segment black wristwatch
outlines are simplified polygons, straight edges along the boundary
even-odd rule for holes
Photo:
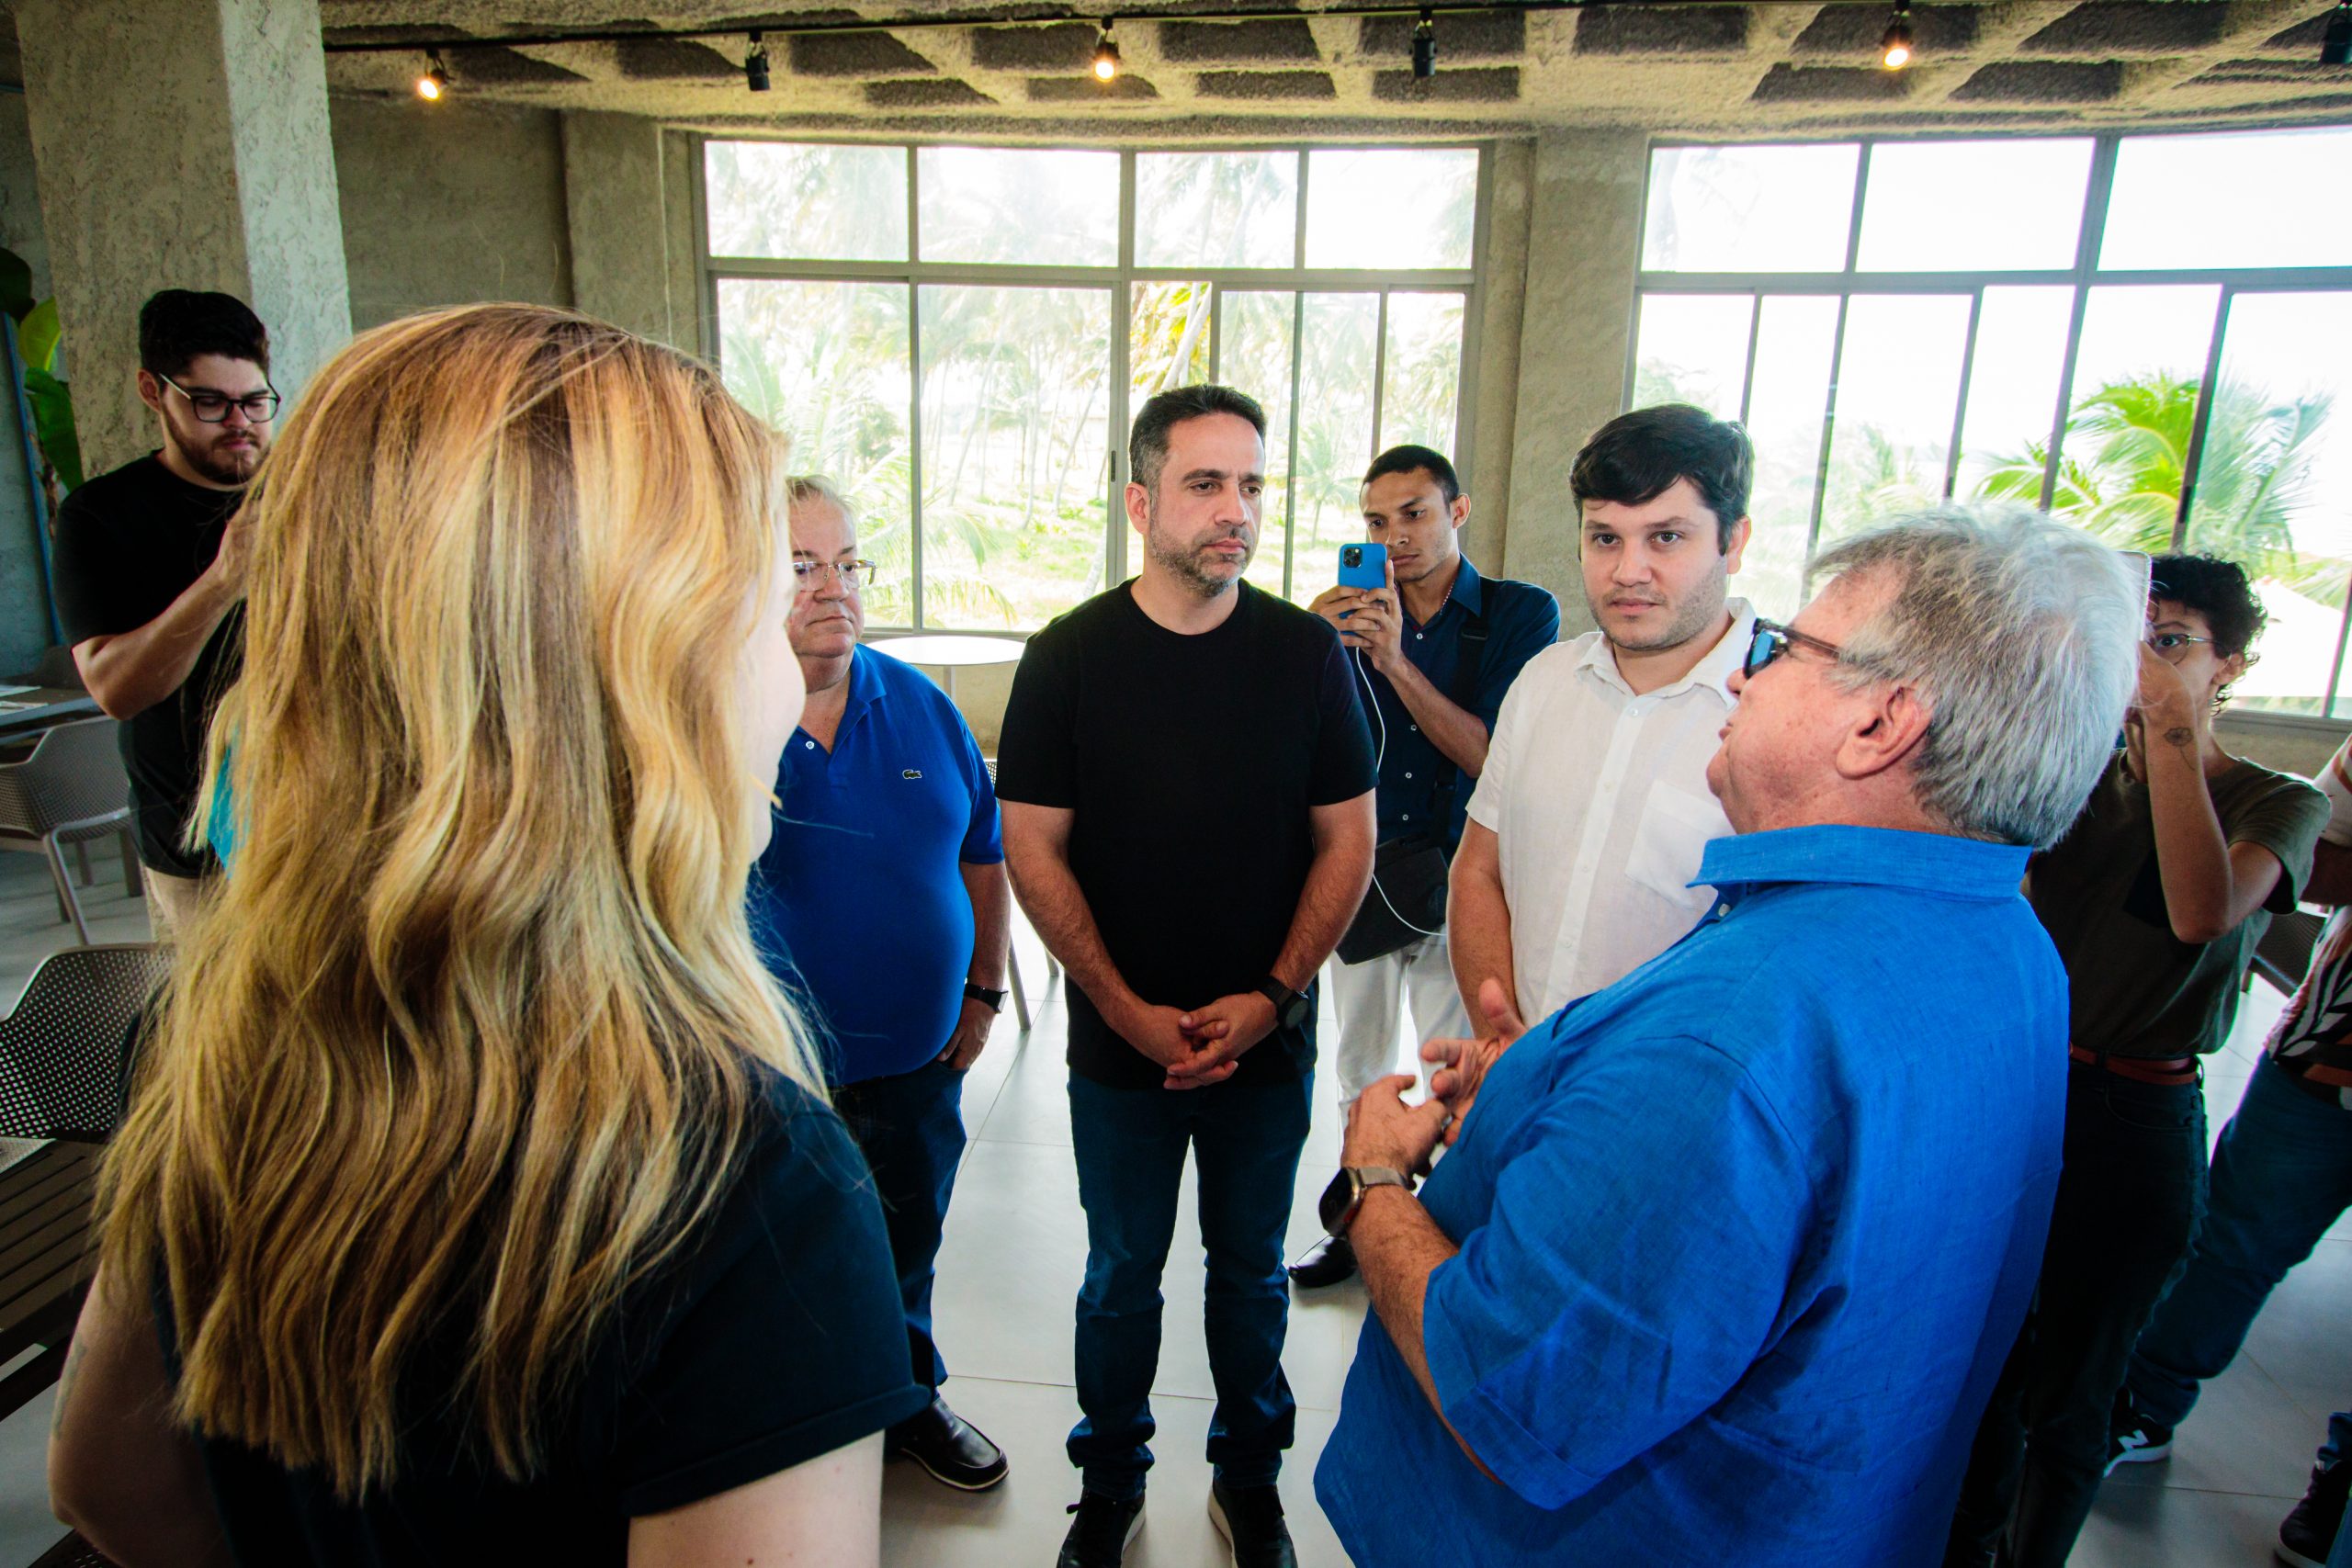
[[[1396,1186],[1409,1193],[1416,1188],[1411,1175],[1387,1168],[1341,1168],[1318,1200],[1318,1216],[1328,1235],[1341,1238],[1361,1207],[1367,1190],[1379,1186]]]
[[[1257,989],[1267,998],[1273,1006],[1276,1027],[1287,1030],[1300,1029],[1308,1021],[1311,1004],[1305,994],[1293,990],[1273,976],[1270,975],[1259,983]]]
[[[979,986],[975,982],[967,980],[963,987],[963,995],[966,999],[980,1001],[993,1011],[1001,1014],[1007,992],[1001,989],[991,990]]]

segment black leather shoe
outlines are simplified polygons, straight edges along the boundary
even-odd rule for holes
[[[1080,1501],[1066,1510],[1075,1517],[1057,1558],[1057,1568],[1120,1568],[1125,1549],[1142,1528],[1143,1497],[1122,1502],[1091,1491],[1082,1491]]]
[[[952,1411],[936,1393],[931,1405],[890,1432],[888,1452],[911,1458],[940,1482],[967,1492],[984,1492],[1002,1483],[1008,1472],[1008,1461],[1000,1448]]]
[[[1293,1284],[1300,1288],[1314,1289],[1335,1285],[1355,1276],[1359,1270],[1351,1244],[1343,1237],[1328,1237],[1302,1262],[1290,1266],[1286,1271]]]
[[[1272,1483],[1248,1487],[1229,1487],[1221,1477],[1214,1479],[1207,1509],[1212,1521],[1228,1544],[1235,1568],[1296,1568],[1296,1559],[1277,1488]]]

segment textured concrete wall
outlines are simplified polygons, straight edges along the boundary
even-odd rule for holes
[[[1620,412],[1633,315],[1647,141],[1639,132],[1548,133],[1536,141],[1504,563],[1509,575],[1545,585],[1561,600],[1564,637],[1590,628],[1576,560],[1577,525],[1566,481],[1575,454],[1592,431]]]
[[[673,307],[662,130],[656,121],[631,116],[596,113],[566,113],[562,117],[563,176],[575,297],[579,309],[662,342],[679,343],[679,318]]]
[[[552,111],[448,100],[437,105],[338,95],[331,100],[344,250],[349,270],[353,323],[361,329],[430,308],[485,299],[570,305],[574,297],[564,199],[564,156],[560,117]]]
[[[1510,478],[1528,259],[1530,207],[1534,164],[1534,143],[1526,138],[1498,141],[1489,154],[1490,189],[1482,264],[1476,363],[1472,366],[1468,395],[1473,415],[1471,450],[1456,457],[1473,499],[1472,515],[1464,529],[1464,548],[1483,570],[1501,570],[1504,566],[1510,506]]]
[[[136,312],[148,295],[166,286],[227,289],[247,299],[271,329],[275,380],[291,397],[348,334],[349,310],[330,141],[317,0],[192,0],[166,6],[129,0],[22,0],[16,9],[43,214],[72,353],[85,462],[96,473],[147,448],[149,417],[138,403],[129,371],[136,363]]]

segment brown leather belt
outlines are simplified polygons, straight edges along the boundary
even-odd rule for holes
[[[2069,1058],[2131,1080],[2164,1087],[2178,1087],[2196,1084],[2199,1075],[2197,1057],[2156,1059],[2115,1056],[2092,1051],[2069,1043]]]

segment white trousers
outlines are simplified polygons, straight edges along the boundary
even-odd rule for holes
[[[1421,939],[1392,953],[1359,964],[1345,964],[1334,957],[1326,968],[1327,980],[1340,1027],[1335,1071],[1343,1110],[1350,1108],[1366,1087],[1386,1075],[1408,1070],[1418,1073],[1426,1088],[1427,1070],[1418,1055],[1419,1043],[1432,1038],[1465,1037],[1470,1032],[1450,965],[1443,934]],[[1399,1018],[1408,994],[1414,1032],[1410,1049],[1399,1049]]]

